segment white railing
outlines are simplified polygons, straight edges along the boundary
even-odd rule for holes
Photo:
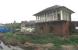
[[[41,22],[45,22],[54,21],[58,21],[56,20],[36,20],[36,23]]]

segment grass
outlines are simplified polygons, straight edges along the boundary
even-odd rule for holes
[[[77,45],[78,43],[78,36],[74,37],[76,36],[70,36],[69,38],[63,39],[63,38],[51,35],[42,35],[44,36],[36,35],[17,35],[13,33],[6,33],[5,36],[6,41],[14,43],[12,42],[14,41],[15,42],[16,41],[22,43],[29,42],[41,44],[51,43],[55,44],[55,46],[66,45],[70,44],[73,45]]]

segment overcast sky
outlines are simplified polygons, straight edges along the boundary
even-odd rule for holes
[[[34,20],[35,20],[35,17],[32,15],[46,8],[54,5],[58,5],[65,6],[74,11],[76,13],[72,14],[72,20],[73,20],[77,21],[78,19],[78,0],[0,0],[0,23],[10,23],[14,21],[14,20],[18,22],[24,21],[29,20],[27,21]]]

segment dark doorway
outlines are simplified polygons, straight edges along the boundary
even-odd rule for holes
[[[57,14],[58,20],[61,20],[61,17],[60,19],[61,15],[59,14]]]
[[[48,27],[51,29],[49,30],[51,34],[53,31],[53,27],[52,26]]]

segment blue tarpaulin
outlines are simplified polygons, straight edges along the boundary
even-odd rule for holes
[[[0,31],[1,33],[10,32],[10,29],[6,27],[2,26],[0,26]]]

